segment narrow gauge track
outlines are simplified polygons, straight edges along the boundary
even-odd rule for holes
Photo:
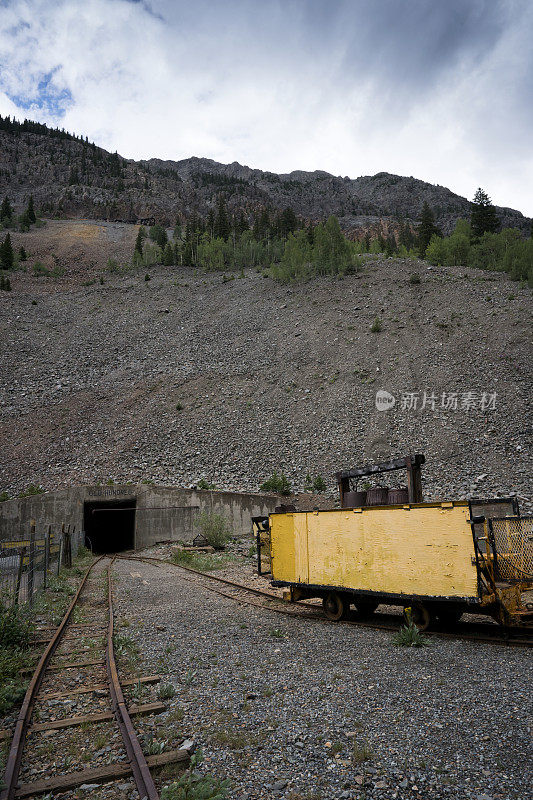
[[[187,750],[174,751],[157,756],[145,757],[131,721],[118,674],[113,646],[114,620],[111,566],[115,559],[102,556],[94,561],[85,573],[75,594],[62,620],[49,641],[32,676],[17,719],[8,757],[0,800],[12,800],[46,793],[54,790],[65,791],[85,783],[101,783],[133,777],[141,799],[158,800],[159,796],[151,775],[148,761],[153,766],[174,761],[188,761],[189,755]],[[35,736],[59,729],[70,728],[88,723],[107,721],[115,718],[127,757],[114,763],[27,782],[19,780],[23,761],[28,761],[27,748],[32,749]],[[80,695],[97,692],[100,696],[106,694],[106,683],[110,709],[101,713],[74,716],[58,720],[50,700],[68,697],[77,702]],[[105,657],[70,663],[82,631],[85,638],[101,641],[106,628]],[[42,699],[39,693],[51,670],[54,671],[54,682],[62,672],[76,670],[74,681],[77,686],[72,688],[72,679],[65,679],[68,691],[48,693]],[[70,622],[75,608],[87,603],[90,593],[89,588],[93,589],[92,621],[81,626]],[[161,702],[130,707],[132,713],[155,713],[165,709]],[[107,584],[106,600],[97,602],[94,582],[105,574]],[[39,717],[43,717],[43,710],[53,717],[51,722],[39,722],[30,725],[36,704],[42,700]],[[56,652],[61,642],[71,639],[75,647],[65,654]],[[157,683],[158,675],[142,679],[141,683]],[[100,675],[106,669],[107,681],[101,682]],[[63,655],[70,656],[66,663],[59,658]],[[128,685],[138,682],[129,679]],[[70,635],[64,634],[70,627]],[[95,569],[99,564],[103,569]]]
[[[232,593],[202,583],[208,590],[238,602],[289,616],[296,616],[330,624],[324,617],[320,606],[304,601],[298,601],[289,605],[274,593],[237,583],[228,579],[171,562],[167,560],[148,556],[115,555],[119,559],[166,565],[188,572],[198,577],[222,584],[230,588]],[[533,647],[533,638],[529,632],[517,628],[507,629],[503,635],[498,626],[487,623],[463,623],[471,630],[458,630],[452,631],[430,630],[423,633],[429,637],[464,640],[508,646],[529,648]],[[384,620],[344,620],[338,624],[388,631],[398,631],[404,618],[383,614]],[[268,603],[255,601],[250,598],[250,594],[265,599]]]

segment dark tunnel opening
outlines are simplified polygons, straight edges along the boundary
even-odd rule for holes
[[[84,519],[85,545],[97,554],[118,552],[134,548],[135,517],[136,511],[135,506],[137,501],[131,499],[120,501],[108,501],[84,502]]]

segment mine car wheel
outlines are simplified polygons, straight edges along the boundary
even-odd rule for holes
[[[349,604],[342,595],[336,592],[329,592],[323,599],[323,607],[325,615],[329,620],[338,621],[345,617],[349,608]]]
[[[372,615],[376,610],[380,602],[369,598],[359,598],[354,601],[354,605],[359,616],[362,617],[367,617]]]
[[[411,620],[421,632],[427,629],[431,621],[431,615],[427,607],[423,604],[419,602],[413,602],[411,605],[405,608],[403,614],[406,623],[407,625]],[[410,613],[406,612],[409,607]]]

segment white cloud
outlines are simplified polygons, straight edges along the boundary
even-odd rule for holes
[[[384,170],[424,178],[469,196],[482,184],[496,202],[533,214],[533,155],[528,141],[531,110],[526,100],[531,61],[524,15],[529,15],[528,5],[517,0],[499,4],[499,15],[486,14],[483,0],[451,3],[449,19],[441,9],[422,19],[414,36],[411,19],[421,0],[406,5],[407,17],[394,12],[395,28],[383,26],[399,3],[373,3],[253,2],[140,3],[115,0],[58,0],[54,2],[14,0],[3,7],[0,17],[0,113],[26,115],[82,133],[127,157],[180,159],[196,155],[283,172],[299,169],[322,169],[352,177]],[[49,75],[47,91],[40,82]]]

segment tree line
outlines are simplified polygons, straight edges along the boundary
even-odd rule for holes
[[[500,223],[495,209],[486,193],[478,188],[472,204],[470,219],[459,219],[451,236],[444,237],[438,229],[426,232],[427,242],[422,255],[432,264],[449,266],[460,265],[507,272],[513,280],[527,281],[529,286],[533,288],[533,221],[528,239],[524,239],[520,231],[514,228],[505,228],[500,231]]]

